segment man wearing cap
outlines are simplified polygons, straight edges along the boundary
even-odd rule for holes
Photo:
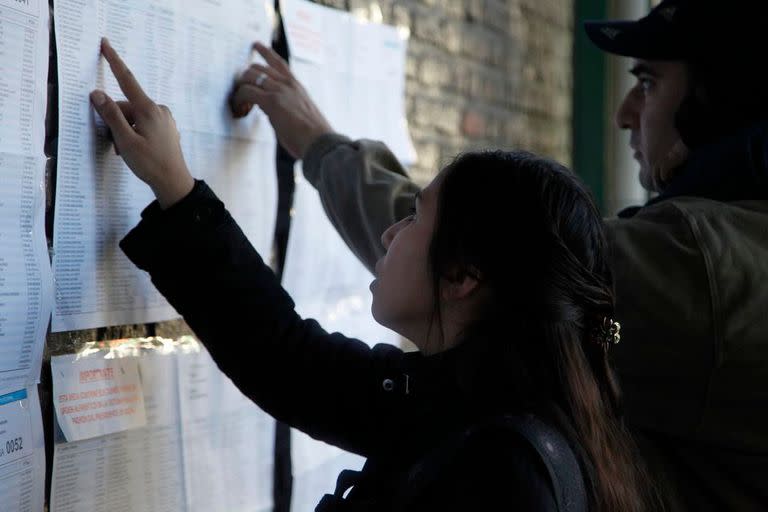
[[[611,249],[622,343],[614,348],[614,362],[623,382],[626,416],[673,510],[768,510],[768,342],[768,64],[764,63],[768,22],[764,0],[665,0],[639,21],[586,22],[585,27],[591,40],[604,51],[634,58],[632,72],[638,79],[615,114],[618,127],[629,130],[643,186],[658,195],[644,206],[627,209],[606,222]],[[284,148],[303,161],[304,176],[318,189],[327,214],[353,252],[371,269],[384,250],[379,236],[391,224],[406,215],[416,188],[390,151],[381,143],[366,140],[354,141],[335,133],[279,58],[262,48],[269,67],[256,66],[238,82],[233,98],[233,110],[243,116],[255,102],[267,113]],[[268,95],[253,87],[252,80],[271,82]]]

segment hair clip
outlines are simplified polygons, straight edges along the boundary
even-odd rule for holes
[[[617,345],[620,341],[620,333],[621,327],[620,323],[609,317],[603,317],[602,319],[594,329],[592,333],[594,341],[604,346],[606,349],[612,345]]]

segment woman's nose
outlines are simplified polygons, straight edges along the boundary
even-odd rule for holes
[[[381,242],[385,249],[389,249],[389,246],[399,230],[401,225],[403,221],[399,221],[387,228],[384,232],[381,237]]]

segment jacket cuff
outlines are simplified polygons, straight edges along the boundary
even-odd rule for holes
[[[202,199],[209,198],[216,199],[216,196],[203,180],[195,180],[193,188],[187,195],[169,208],[163,210],[156,199],[146,207],[141,213],[142,220],[149,220],[176,219],[183,217],[184,213],[189,211],[191,206]]]
[[[305,176],[310,183],[314,184],[318,177],[324,156],[341,144],[350,144],[353,142],[350,138],[340,134],[334,133],[328,133],[318,137],[310,146],[303,158],[303,172]]]
[[[196,180],[192,191],[181,200],[164,211],[155,200],[141,212],[142,220],[118,244],[131,261],[143,270],[148,270],[162,260],[162,254],[168,252],[165,248],[171,248],[174,253],[187,241],[195,239],[194,232],[209,230],[225,222],[228,216],[224,205],[203,180]]]

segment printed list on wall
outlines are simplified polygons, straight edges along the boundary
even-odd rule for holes
[[[20,2],[13,0],[0,0],[0,167],[2,174],[0,181],[0,302],[0,393],[18,390],[38,382],[44,342],[52,305],[51,272],[45,234],[45,192],[44,183],[45,165],[44,144],[48,65],[48,8],[46,2],[39,0]]]
[[[44,342],[52,305],[52,281],[45,232],[44,143],[47,90],[49,36],[49,15],[47,2],[40,0],[0,0],[0,463],[0,509],[22,512],[40,512],[44,507],[45,462],[42,419],[36,384],[39,379]]]
[[[118,509],[136,512],[266,512],[272,508],[272,488],[274,421],[239,391],[219,369],[199,343],[189,337],[177,340],[120,340],[101,347],[88,348],[78,354],[54,357],[52,363],[57,430],[55,441],[50,512],[111,512]]]
[[[54,229],[54,255],[55,305],[52,326],[53,331],[75,330],[109,325],[154,322],[178,316],[155,289],[146,275],[133,267],[117,246],[120,239],[139,221],[141,210],[153,200],[149,188],[132,175],[114,149],[101,122],[87,101],[91,89],[102,88],[115,99],[123,98],[105,60],[99,54],[101,37],[106,36],[126,61],[150,97],[171,109],[178,127],[186,160],[194,176],[206,180],[224,201],[255,247],[265,255],[270,248],[276,212],[275,139],[266,117],[257,112],[242,120],[233,120],[226,104],[235,76],[251,62],[253,41],[269,42],[272,24],[264,0],[230,0],[225,6],[203,0],[154,2],[146,0],[56,0],[54,4],[59,80],[59,134]]]

